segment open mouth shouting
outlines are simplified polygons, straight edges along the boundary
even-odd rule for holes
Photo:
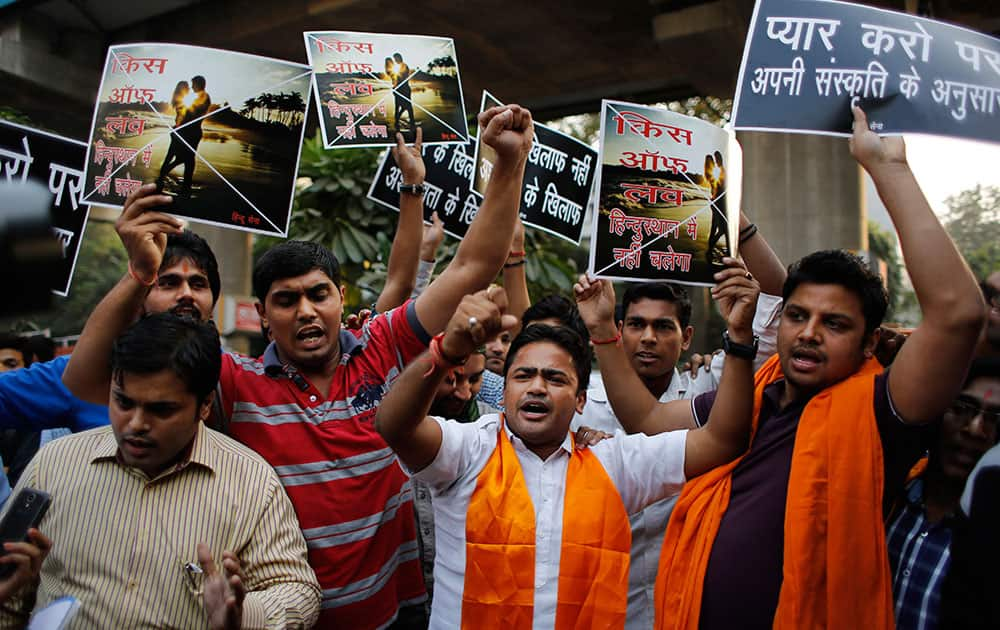
[[[543,399],[535,398],[531,398],[521,403],[518,408],[521,417],[526,420],[531,421],[538,421],[546,418],[551,410],[549,403]]]
[[[299,329],[296,335],[296,339],[304,349],[314,349],[321,346],[325,338],[325,332],[322,327],[312,324],[303,327]]]
[[[809,373],[817,370],[825,360],[824,355],[816,349],[807,347],[796,347],[792,353],[791,365],[796,371]]]
[[[170,312],[175,315],[182,317],[186,317],[197,320],[201,320],[201,314],[198,308],[192,303],[186,302],[182,302],[173,307]]]

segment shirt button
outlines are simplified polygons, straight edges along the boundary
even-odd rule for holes
[[[910,571],[909,569],[905,569],[903,572],[904,577],[909,577],[910,573]]]
[[[130,580],[127,585],[127,586],[129,589],[133,589],[136,587],[136,583],[134,580]]]
[[[921,538],[925,538],[928,534],[928,532],[927,531],[923,531],[920,535]]]
[[[316,402],[317,398],[315,395],[310,395],[309,398],[310,402]]]

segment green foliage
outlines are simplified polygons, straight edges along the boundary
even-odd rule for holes
[[[299,176],[288,238],[322,243],[336,255],[342,266],[342,275],[347,288],[346,310],[350,312],[375,301],[384,284],[384,269],[399,215],[372,203],[366,195],[378,165],[379,151],[372,149],[360,149],[325,151],[319,132],[313,137],[304,141],[299,165]],[[266,237],[256,239],[254,250],[255,258],[282,239]],[[380,277],[365,276],[367,270],[380,267],[383,271]]]
[[[26,115],[10,106],[0,105],[0,119],[28,126],[32,125],[31,119]]]
[[[379,161],[379,151],[370,149],[324,150],[321,137],[318,133],[304,142],[299,165],[299,179],[289,233],[290,238],[319,242],[330,248],[340,261],[347,291],[345,310],[351,312],[372,304],[384,286],[387,262],[399,215],[371,202],[366,196]],[[534,300],[551,293],[571,295],[572,283],[587,264],[587,240],[579,247],[543,232],[529,228],[526,235],[527,264],[526,268],[529,290]],[[707,97],[667,104],[671,110],[700,117],[718,124],[728,120],[732,105],[731,100]],[[591,145],[596,142],[599,128],[598,114],[584,114],[546,123]],[[449,237],[445,241],[438,256],[438,273],[451,261],[459,242]],[[255,243],[255,257],[281,240],[261,236]],[[256,112],[261,104],[248,102],[244,104],[246,112]]]
[[[887,287],[889,298],[889,304],[886,321],[895,321],[903,304],[904,294],[906,290],[903,285],[903,266],[898,253],[898,242],[895,234],[886,230],[874,221],[868,221],[869,250],[879,259],[885,262],[887,266]]]
[[[1000,187],[978,185],[973,189],[964,191],[946,200],[950,212],[944,217],[944,226],[978,279],[983,279],[991,273],[1000,269]]]

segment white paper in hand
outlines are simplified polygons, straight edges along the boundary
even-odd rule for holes
[[[79,607],[79,602],[76,598],[67,596],[57,599],[47,606],[35,612],[30,621],[27,630],[59,630],[67,626],[68,622],[74,617]]]

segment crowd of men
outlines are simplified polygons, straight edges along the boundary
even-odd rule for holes
[[[420,194],[404,193],[385,284],[371,317],[344,316],[344,287],[337,259],[321,244],[288,240],[262,255],[253,269],[253,288],[268,348],[256,359],[223,351],[211,316],[220,292],[219,264],[206,242],[169,214],[171,198],[148,184],[130,195],[116,227],[129,257],[128,272],[94,309],[71,356],[31,362],[19,341],[0,343],[0,361],[15,370],[0,377],[0,428],[22,432],[69,430],[73,435],[32,442],[12,494],[30,487],[53,497],[47,514],[25,540],[5,542],[0,575],[0,628],[25,627],[31,613],[67,595],[81,602],[71,627],[92,628],[718,628],[986,628],[1000,625],[997,591],[1000,453],[996,448],[1000,402],[1000,273],[978,284],[925,200],[906,162],[902,139],[877,137],[858,108],[849,151],[871,176],[895,226],[923,319],[906,338],[881,328],[888,304],[883,282],[859,258],[843,251],[820,251],[784,267],[748,216],[740,217],[740,259],[726,259],[710,293],[726,323],[720,353],[685,371],[675,368],[692,340],[691,301],[683,287],[661,283],[631,284],[619,304],[611,283],[581,276],[572,296],[528,297],[518,200],[534,129],[529,111],[511,104],[480,114],[481,138],[498,153],[485,199],[449,266],[433,277],[440,222],[423,229]],[[416,144],[393,149],[406,184],[421,184],[425,173],[418,128]]]

